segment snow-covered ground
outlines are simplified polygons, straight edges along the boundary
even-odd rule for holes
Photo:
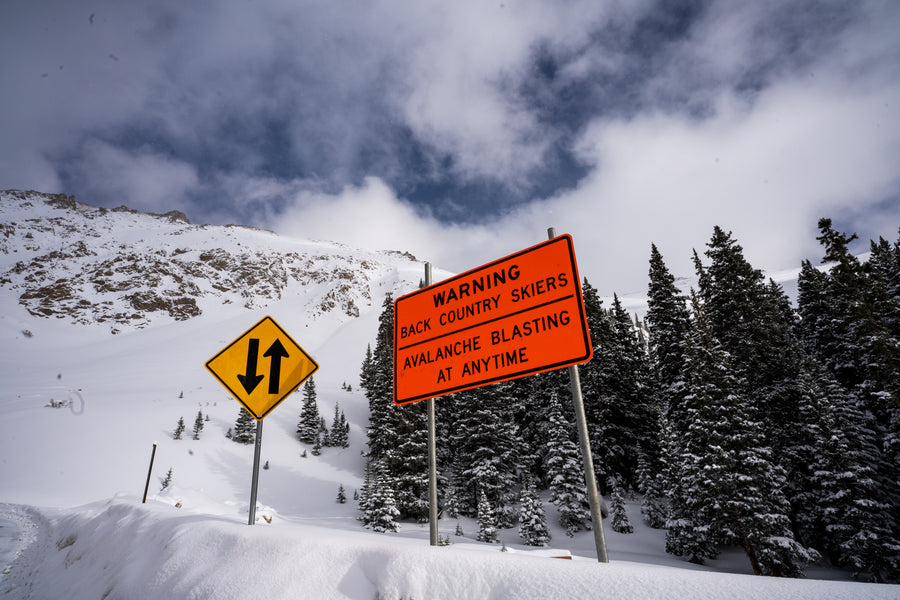
[[[82,325],[31,316],[7,287],[0,289],[0,596],[6,598],[142,598],[316,598],[388,599],[477,598],[835,598],[900,598],[900,587],[851,582],[844,572],[812,566],[805,581],[750,576],[746,558],[737,549],[701,568],[664,552],[664,532],[643,527],[636,502],[628,504],[635,534],[623,535],[605,529],[611,563],[597,564],[590,532],[570,538],[554,525],[552,547],[538,550],[520,545],[516,529],[499,531],[503,545],[476,543],[477,525],[470,519],[440,521],[440,534],[452,543],[445,547],[429,547],[427,525],[404,523],[397,534],[372,534],[361,527],[353,494],[362,484],[367,404],[357,385],[366,345],[373,342],[384,292],[413,290],[422,274],[415,263],[398,260],[372,272],[372,303],[360,307],[358,319],[335,313],[308,315],[309,297],[323,291],[296,286],[258,310],[206,301],[201,316],[182,322],[161,316],[142,329],[125,327],[114,336],[107,325]],[[321,365],[316,378],[319,408],[329,425],[337,403],[351,424],[349,449],[325,448],[318,458],[294,437],[302,395],[291,395],[264,420],[262,461],[270,466],[260,474],[256,525],[247,525],[254,446],[237,444],[224,437],[238,415],[239,405],[205,369],[204,362],[268,313]],[[141,503],[153,442],[158,442],[147,502]],[[191,428],[198,411],[209,417],[199,440],[191,440]],[[183,440],[174,440],[172,433],[180,416],[188,427]],[[2,273],[20,257],[0,254]],[[347,491],[348,503],[336,503],[339,485]],[[161,480],[170,468],[173,483],[162,491]]]

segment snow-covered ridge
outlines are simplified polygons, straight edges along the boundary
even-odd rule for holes
[[[192,225],[184,214],[175,210],[161,215],[142,213],[125,207],[109,210],[77,202],[74,197],[8,189],[0,194],[0,285],[18,294],[19,302],[34,316],[60,318],[78,324],[105,324],[113,333],[126,328],[142,328],[156,321],[170,322],[191,319],[213,305],[231,304],[249,309],[263,308],[288,294],[296,295],[304,312],[313,319],[327,313],[339,313],[345,318],[359,317],[360,310],[382,302],[375,290],[383,280],[396,279],[396,272],[415,266],[415,256],[395,251],[369,252],[329,242],[292,240],[264,230],[234,225],[222,226]]]

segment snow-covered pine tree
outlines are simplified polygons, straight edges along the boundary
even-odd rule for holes
[[[621,484],[616,478],[606,484],[610,490],[611,518],[611,529],[617,533],[630,534],[634,532],[633,527],[630,523],[625,507],[624,491]]]
[[[176,440],[182,439],[183,431],[184,433],[185,427],[183,417],[180,417],[178,421],[172,437]]]
[[[340,434],[338,440],[340,441],[337,445],[343,448],[348,448],[350,444],[349,438],[350,428],[349,422],[347,420],[343,411],[341,411],[340,415],[339,428]]]
[[[641,511],[645,523],[652,528],[660,528],[664,527],[667,516],[666,489],[666,480],[662,466],[668,454],[668,449],[662,448],[659,463],[658,472],[654,473],[648,466],[648,460],[643,456],[639,456],[637,478],[638,490],[642,493],[641,504]],[[659,420],[665,419],[664,415],[658,415]],[[660,442],[662,446],[662,439],[660,435]]]
[[[496,521],[494,512],[487,497],[484,493],[480,493],[478,499],[478,513],[477,518],[479,527],[479,531],[476,537],[477,541],[492,543],[497,541]]]
[[[245,444],[251,444],[255,442],[256,422],[252,415],[242,406],[239,411],[234,427],[234,432],[232,438],[234,442]]]
[[[371,384],[373,375],[373,355],[371,345],[368,343],[365,356],[360,369],[360,386],[365,392]]]
[[[427,424],[424,401],[398,407],[393,404],[393,298],[389,293],[385,298],[379,320],[378,336],[371,362],[367,367],[366,397],[369,403],[370,415],[368,434],[369,457],[383,465],[393,488],[396,507],[402,518],[426,519],[428,514]]]
[[[570,438],[571,424],[563,417],[559,403],[554,392],[550,397],[548,402],[550,407],[549,418],[551,429],[551,438],[547,451],[545,467],[550,479],[549,488],[551,493],[550,501],[557,506],[561,525],[566,528],[566,532],[571,538],[577,530],[590,529],[590,515],[586,495],[583,465],[577,445]]]
[[[335,447],[341,447],[345,448],[349,445],[347,425],[343,412],[339,408],[339,403],[336,403],[332,424],[329,432],[327,438],[323,441],[324,445]]]
[[[659,450],[658,457],[643,457],[646,464],[640,471],[639,483],[644,494],[642,509],[646,523],[652,527],[663,527],[670,515],[668,498],[680,484],[669,479],[672,472],[672,439],[687,431],[686,397],[688,390],[685,377],[686,369],[685,357],[691,330],[691,318],[686,299],[675,285],[675,281],[656,245],[651,244],[648,296],[648,308],[645,320],[650,330],[648,346],[651,375],[650,380],[659,413],[655,435]]]
[[[320,417],[317,404],[317,395],[315,382],[313,377],[311,377],[304,383],[302,392],[303,400],[300,418],[297,428],[297,432],[298,438],[301,442],[311,444],[315,443],[320,430]]]
[[[808,471],[801,473],[801,492],[795,501],[802,506],[798,511],[798,528],[802,534],[811,538],[809,543],[820,549],[836,564],[856,571],[856,576],[866,576],[882,582],[897,581],[900,574],[900,546],[891,530],[890,504],[877,482],[877,475],[873,469],[871,457],[877,453],[875,432],[869,428],[867,417],[859,411],[852,397],[822,369],[811,372],[805,380],[808,390],[809,410],[804,412],[809,421],[808,427],[818,434],[813,440]]]
[[[384,453],[386,449],[396,447],[398,436],[395,422],[396,412],[392,401],[393,379],[393,300],[391,294],[387,294],[382,305],[375,347],[370,359],[368,353],[362,368],[361,383],[368,401],[370,417],[367,433],[369,455],[374,459],[379,459]]]
[[[204,421],[203,416],[201,411],[199,410],[193,426],[193,440],[199,440],[199,436],[204,427]]]
[[[517,428],[516,469],[520,476],[529,475],[534,479],[536,489],[546,489],[547,477],[544,467],[544,460],[550,437],[550,431],[546,399],[553,389],[559,396],[569,397],[568,377],[564,370],[543,373],[510,381],[504,384],[504,414]],[[447,444],[452,447],[452,441]]]
[[[636,488],[636,475],[639,457],[644,455],[654,468],[658,469],[659,444],[656,428],[659,411],[651,383],[649,359],[643,345],[638,338],[628,313],[624,309],[615,293],[611,311],[613,331],[613,345],[611,349],[615,354],[615,370],[611,373],[614,384],[616,402],[604,406],[608,411],[608,417],[601,425],[601,434],[605,444],[608,439],[613,447],[621,448],[621,452],[607,457],[609,469],[625,488]],[[614,387],[611,380],[607,385]]]
[[[311,451],[314,456],[320,456],[323,447],[322,440],[322,433],[317,433],[314,440],[313,446]]]
[[[361,514],[358,518],[364,525],[368,526],[368,517],[370,509],[370,503],[372,495],[373,483],[373,470],[371,461],[368,457],[365,464],[364,479],[363,484],[356,494],[356,499],[358,503],[358,508]]]
[[[789,505],[784,495],[785,473],[773,460],[760,423],[743,395],[747,385],[738,378],[728,356],[712,333],[699,302],[694,301],[695,327],[687,358],[691,394],[687,398],[690,425],[677,460],[681,461],[680,477],[685,483],[679,514],[690,515],[694,526],[692,530],[669,529],[669,534],[682,535],[694,558],[715,555],[716,547],[725,544],[736,544],[744,548],[755,573],[782,576],[801,576],[802,565],[818,557],[794,540],[789,519]]]
[[[891,545],[900,541],[900,485],[896,472],[900,451],[900,335],[897,329],[900,300],[896,294],[897,281],[891,275],[900,259],[900,240],[893,247],[885,242],[871,243],[873,257],[864,265],[850,251],[850,243],[857,238],[835,231],[830,219],[820,219],[818,239],[825,249],[822,262],[830,265],[825,272],[804,264],[798,283],[800,323],[798,328],[806,350],[820,362],[848,393],[854,407],[866,420],[865,428],[875,433],[871,451],[862,453],[860,459],[867,464],[861,466],[872,470],[876,490],[870,490],[874,501],[890,505]],[[885,572],[885,567],[873,564],[862,571]]]
[[[648,307],[645,320],[651,330],[650,338],[648,342],[652,371],[659,390],[659,397],[667,415],[678,412],[684,392],[685,351],[691,326],[689,310],[686,299],[675,285],[675,281],[656,245],[652,243],[651,248],[648,294]]]
[[[367,511],[364,521],[374,532],[397,532],[397,523],[400,513],[395,504],[390,479],[383,465],[377,465],[376,470],[377,474],[368,494]]]
[[[161,487],[160,491],[164,490],[171,484],[173,476],[173,469],[171,466],[170,468],[162,480]]]
[[[522,488],[520,497],[519,528],[519,535],[525,545],[532,546],[545,546],[549,544],[551,538],[543,505],[535,489],[533,481],[529,476]]]
[[[579,366],[579,372],[590,443],[594,457],[595,474],[597,481],[605,481],[610,471],[610,466],[606,459],[610,454],[617,453],[613,440],[604,440],[603,425],[607,410],[605,405],[609,400],[611,389],[606,386],[610,379],[609,374],[614,370],[616,358],[613,353],[604,351],[606,347],[611,347],[614,334],[612,321],[608,312],[604,308],[597,291],[585,277],[582,284],[582,291],[585,313],[593,349],[593,357],[591,361]],[[547,406],[543,399],[552,392],[549,386],[545,386],[537,393],[538,401]],[[561,387],[556,389],[557,397],[567,398],[565,390]],[[545,415],[544,422],[549,423],[549,419]],[[544,436],[549,438],[549,433]]]
[[[339,484],[339,488],[336,499],[336,502],[342,504],[346,503],[347,498],[342,484]]]
[[[582,287],[586,313],[594,351],[593,359],[581,367],[580,373],[591,446],[596,457],[595,468],[602,489],[609,477],[613,475],[635,488],[638,455],[654,457],[658,456],[658,443],[653,426],[658,411],[649,378],[650,374],[648,358],[643,344],[636,335],[633,323],[616,296],[609,312],[605,311],[595,289],[585,280]]]
[[[762,273],[751,266],[744,256],[742,248],[729,233],[716,226],[705,253],[711,262],[703,273],[698,292],[711,334],[729,357],[730,363],[743,384],[742,394],[747,402],[758,409],[757,417],[775,457],[781,457],[786,446],[791,443],[790,433],[796,419],[799,394],[796,384],[800,368],[800,344],[794,329],[794,313],[786,296],[775,282],[765,285]]]
[[[456,455],[455,467],[459,476],[453,480],[458,486],[454,492],[461,506],[471,506],[477,503],[478,494],[484,494],[491,505],[498,527],[511,527],[517,516],[512,505],[516,502],[515,487],[518,469],[518,431],[515,424],[507,415],[509,385],[503,383],[469,390],[458,394],[457,405],[459,412],[455,430],[450,439]]]

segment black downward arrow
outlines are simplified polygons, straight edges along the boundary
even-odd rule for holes
[[[271,357],[270,376],[268,391],[269,394],[279,394],[280,373],[281,359],[289,357],[289,355],[279,339],[276,339],[264,354],[264,357]]]
[[[259,344],[259,339],[251,338],[249,341],[249,345],[247,357],[246,375],[236,375],[247,393],[251,394],[264,377],[263,375],[257,375],[256,371],[257,367]]]

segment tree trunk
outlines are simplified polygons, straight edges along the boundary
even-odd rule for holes
[[[762,574],[756,554],[749,540],[746,536],[743,536],[743,545],[746,553],[751,563],[751,565],[755,575],[760,575]]]

